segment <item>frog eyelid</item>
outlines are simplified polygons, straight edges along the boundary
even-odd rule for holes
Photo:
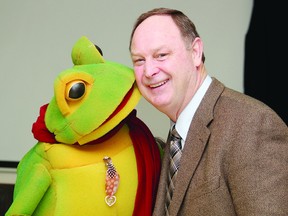
[[[81,99],[86,93],[86,83],[84,81],[80,80],[75,80],[67,84],[65,94],[65,98],[69,101],[73,101]]]

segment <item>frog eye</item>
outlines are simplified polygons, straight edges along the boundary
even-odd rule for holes
[[[77,100],[82,98],[85,94],[86,90],[86,86],[85,82],[84,82],[80,80],[76,80],[67,84],[66,89],[66,93],[65,95],[67,100]]]

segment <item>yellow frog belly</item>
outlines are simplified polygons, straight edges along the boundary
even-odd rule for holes
[[[98,215],[100,211],[102,215],[132,215],[133,211],[138,183],[138,177],[136,160],[133,145],[130,138],[128,126],[124,126],[117,134],[102,143],[90,145],[84,145],[80,146],[76,145],[48,144],[44,143],[47,158],[52,166],[51,175],[53,179],[53,183],[50,187],[36,210],[35,215],[46,215],[49,211],[53,215],[60,215],[79,216],[80,213],[86,215]],[[110,156],[115,167],[120,176],[120,181],[118,189],[115,195],[117,200],[114,205],[108,206],[105,201],[106,194],[105,189],[105,180],[107,167],[102,159],[106,156]],[[83,199],[83,203],[78,201]]]

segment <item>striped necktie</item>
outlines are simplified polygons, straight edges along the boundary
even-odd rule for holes
[[[175,181],[177,174],[177,172],[179,168],[180,160],[182,153],[181,138],[180,136],[177,132],[174,125],[171,131],[170,132],[170,169],[168,173],[167,193],[166,201],[166,205],[165,207],[166,211],[166,215],[170,215],[169,214],[168,210],[170,202],[172,198],[174,187],[175,189]]]

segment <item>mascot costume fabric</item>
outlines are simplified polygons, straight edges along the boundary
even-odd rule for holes
[[[120,64],[104,60],[101,50],[87,38],[83,36],[75,43],[71,54],[74,66],[60,73],[54,83],[54,96],[50,102],[40,108],[40,114],[32,128],[33,135],[39,142],[25,154],[18,166],[13,201],[5,216],[18,215],[73,216],[118,215],[123,216],[138,215],[148,216],[152,214],[159,177],[161,162],[161,151],[148,127],[137,117],[135,108],[141,97],[135,82],[134,74],[132,69]]]

